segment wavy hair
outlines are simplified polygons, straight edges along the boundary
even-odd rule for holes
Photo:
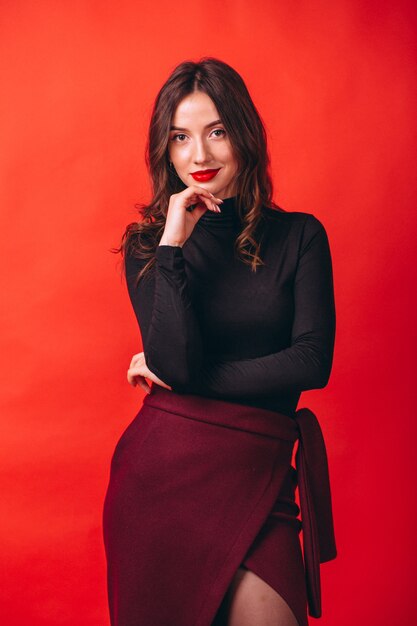
[[[229,65],[213,57],[204,57],[197,62],[185,61],[176,67],[161,88],[154,103],[148,134],[145,159],[151,180],[153,196],[149,204],[135,204],[142,219],[127,226],[123,234],[120,247],[112,250],[124,256],[129,253],[147,262],[136,277],[136,284],[155,263],[155,252],[164,230],[170,196],[185,189],[185,185],[169,165],[168,147],[170,128],[176,108],[185,97],[197,91],[207,94],[214,103],[227,133],[238,164],[236,183],[237,209],[243,226],[234,243],[235,255],[256,272],[256,266],[264,264],[260,256],[260,244],[257,240],[257,227],[262,218],[261,205],[278,208],[272,201],[273,186],[269,171],[270,162],[264,125],[241,76]]]

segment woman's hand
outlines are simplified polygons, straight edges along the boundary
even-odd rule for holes
[[[139,386],[145,390],[149,395],[150,391],[150,387],[145,379],[147,378],[159,385],[171,390],[173,389],[161,380],[152,372],[147,367],[145,359],[144,352],[141,352],[133,356],[127,373],[127,381],[133,386]]]
[[[182,246],[191,234],[197,222],[207,209],[216,212],[221,212],[218,206],[223,200],[214,196],[214,195],[202,187],[196,185],[192,185],[181,192],[176,194],[172,194],[170,198],[164,231],[161,239],[159,245],[173,245]],[[187,211],[187,208],[193,205],[196,205],[193,211]]]

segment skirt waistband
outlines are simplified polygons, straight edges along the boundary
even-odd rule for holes
[[[188,394],[181,394],[168,390],[161,386],[153,385],[150,393],[145,396],[143,404],[149,406],[196,420],[249,432],[274,438],[283,439],[294,443],[299,436],[299,430],[295,419],[281,413],[265,409],[227,401]]]

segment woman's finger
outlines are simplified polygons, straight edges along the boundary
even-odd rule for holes
[[[143,373],[142,372],[139,368],[130,368],[127,372],[127,379],[129,383],[133,386],[139,385],[140,386],[144,386],[140,383],[145,383],[146,387],[149,388],[148,384]]]
[[[219,210],[218,205],[222,204],[223,200],[214,196],[211,192],[202,188],[197,188],[196,193],[200,201],[204,202],[208,208],[214,208],[215,210]]]
[[[141,352],[134,355],[133,356],[130,363],[130,367],[134,366],[143,356],[144,354],[144,352]]]
[[[127,371],[127,375],[128,381],[132,384],[133,381],[136,376],[142,376],[146,373],[139,367],[130,367]]]
[[[202,199],[207,208],[215,212],[221,212],[221,210],[217,204],[215,202],[213,198],[209,197],[203,197]]]
[[[145,375],[143,371],[136,368],[130,368],[127,373],[127,378],[129,383],[133,385],[134,382],[136,377]]]
[[[198,195],[200,195],[217,201],[221,203],[223,200],[219,198],[217,198],[210,192],[206,189],[202,187],[196,185],[192,185],[187,189],[192,190]]]
[[[222,199],[215,197],[212,193],[205,189],[196,185],[192,185],[182,192],[183,196],[187,199],[187,204],[191,205],[196,203],[200,203],[206,206],[211,210],[216,210],[214,211],[220,212],[217,205],[222,203],[224,201]]]
[[[138,386],[142,388],[145,392],[149,394],[151,391],[150,387],[146,381],[143,377],[139,377],[136,382]]]
[[[148,369],[145,362],[143,360],[137,362],[133,365],[128,367],[128,372],[129,370],[132,374],[143,375],[147,375],[149,370]]]

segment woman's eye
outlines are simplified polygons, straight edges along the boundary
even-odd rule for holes
[[[214,136],[218,137],[222,136],[226,134],[225,131],[226,130],[220,129],[216,129],[212,132],[215,133],[219,133],[221,134],[217,134]]]
[[[183,138],[184,138],[187,136],[183,134],[177,134],[173,136],[172,140],[175,141],[177,140],[178,141],[182,142]]]

